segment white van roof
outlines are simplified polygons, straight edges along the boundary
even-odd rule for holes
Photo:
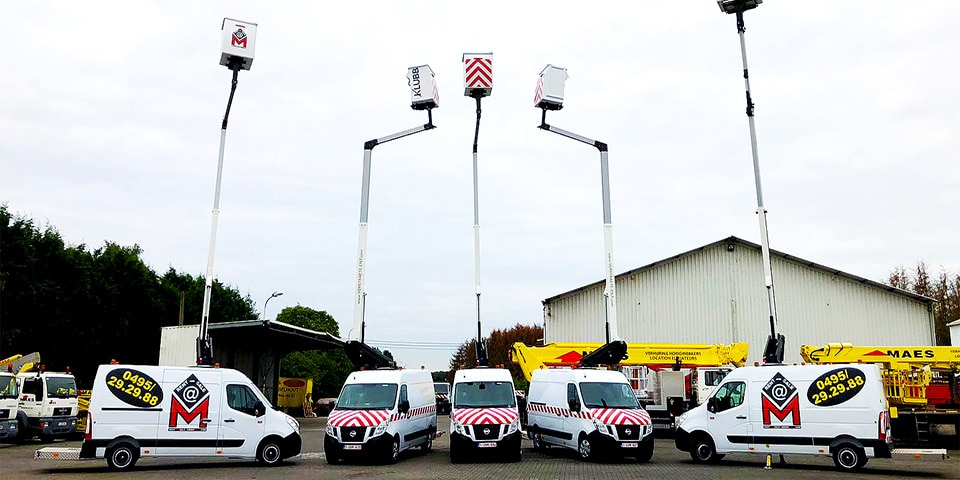
[[[353,372],[348,376],[345,382],[346,384],[367,383],[413,383],[426,382],[433,383],[432,377],[431,373],[425,370],[363,370]]]
[[[622,372],[597,369],[539,369],[533,371],[531,381],[578,382],[597,382],[620,383],[628,383],[626,378]]]
[[[473,368],[458,370],[455,375],[454,383],[478,381],[506,381],[513,383],[512,375],[509,370],[498,368]]]

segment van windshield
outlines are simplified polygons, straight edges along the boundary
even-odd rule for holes
[[[585,407],[592,408],[607,408],[636,409],[640,408],[634,392],[629,384],[623,383],[584,382],[580,384],[581,393]]]
[[[0,398],[18,398],[18,390],[17,386],[16,377],[12,376],[8,376],[0,376]]]
[[[434,383],[434,386],[435,394],[449,394],[449,385],[445,383]]]
[[[397,396],[398,384],[391,384],[383,383],[381,384],[348,384],[344,386],[336,405],[335,409],[346,410],[381,410],[394,408]]]
[[[46,381],[48,397],[57,398],[68,398],[77,396],[77,391],[75,379],[71,377],[47,377]]]
[[[513,385],[509,382],[466,382],[456,384],[454,391],[454,408],[491,408],[516,407],[516,400]]]

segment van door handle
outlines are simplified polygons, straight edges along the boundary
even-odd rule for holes
[[[224,423],[231,423],[235,422],[235,419],[226,419],[225,418]]]
[[[747,419],[747,416],[743,415],[741,416],[736,416],[737,419]],[[227,421],[231,421],[233,420],[229,420]]]

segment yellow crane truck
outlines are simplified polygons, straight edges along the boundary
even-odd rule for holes
[[[880,365],[886,397],[890,405],[892,434],[898,443],[939,444],[949,448],[960,448],[960,346],[858,346],[848,343],[829,343],[822,346],[802,345],[800,351],[804,362],[816,364],[851,363],[872,363]]]
[[[734,368],[745,364],[748,353],[748,343],[741,342],[728,345],[714,344],[627,343],[626,358],[619,363],[619,367],[633,387],[639,401],[645,406],[653,421],[654,428],[662,433],[674,430],[676,417],[703,402],[726,375]],[[577,367],[582,358],[602,347],[603,343],[559,342],[537,347],[528,346],[522,343],[515,343],[510,351],[512,362],[519,365],[526,379],[530,380],[534,370],[553,367]]]

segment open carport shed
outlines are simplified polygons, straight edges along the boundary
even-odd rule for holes
[[[291,352],[344,348],[345,341],[326,332],[320,332],[277,321],[255,319],[242,321],[215,323],[210,324],[208,330],[213,342],[214,359],[220,366],[241,371],[260,387],[266,397],[276,404],[280,365],[281,359]],[[199,325],[164,327],[161,336],[161,347],[160,364],[185,366],[194,365],[196,360],[196,339],[199,334]]]

